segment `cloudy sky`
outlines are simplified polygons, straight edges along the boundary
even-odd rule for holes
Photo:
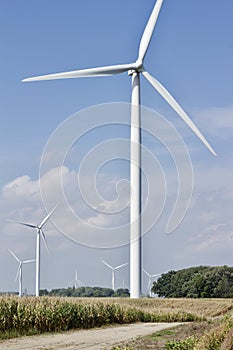
[[[14,280],[18,264],[8,252],[10,247],[21,260],[35,258],[35,232],[6,220],[8,219],[39,223],[50,209],[62,198],[62,203],[44,229],[47,236],[49,254],[42,244],[42,265],[41,288],[65,287],[77,270],[79,279],[86,285],[111,286],[111,273],[99,260],[104,259],[114,267],[129,261],[128,226],[129,216],[129,109],[131,81],[127,74],[111,77],[29,83],[20,82],[25,77],[105,65],[133,62],[137,57],[138,44],[147,20],[154,5],[154,0],[120,0],[116,2],[107,0],[65,1],[16,2],[3,0],[0,5],[1,85],[1,129],[0,222],[0,291],[17,290],[17,284]],[[165,0],[145,61],[145,67],[168,88],[198,126],[217,153],[217,158],[212,155],[146,81],[142,80],[142,104],[150,110],[145,109],[143,115],[143,200],[145,208],[144,227],[151,226],[143,237],[143,267],[151,274],[197,265],[233,265],[233,187],[232,183],[233,167],[232,156],[233,136],[233,55],[232,22],[233,4],[231,0],[217,1]],[[168,235],[166,230],[178,193],[182,194],[179,203],[184,210],[189,201],[189,208],[176,229]],[[23,285],[30,293],[34,293],[35,277],[33,264],[24,266]],[[129,266],[117,271],[117,286],[129,285]],[[188,197],[193,181],[191,202]],[[144,275],[144,292],[148,281]],[[185,150],[184,143],[189,151],[190,158]],[[118,103],[121,113],[116,113]]]

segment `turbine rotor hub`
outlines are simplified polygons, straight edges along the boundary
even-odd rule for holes
[[[135,63],[136,68],[137,72],[142,72],[144,68],[143,66],[143,62],[140,60],[141,61],[137,60]]]
[[[128,75],[130,76],[134,73],[141,73],[144,69],[142,62],[136,61],[132,66],[132,68],[128,71]]]

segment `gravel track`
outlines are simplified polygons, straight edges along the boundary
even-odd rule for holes
[[[31,336],[0,341],[0,350],[74,350],[79,350],[83,349],[88,350],[109,350],[112,346],[117,345],[124,341],[128,341],[138,337],[148,335],[161,330],[174,327],[180,325],[180,323],[139,323],[127,325],[105,328],[65,332],[66,333],[40,335],[36,336]]]

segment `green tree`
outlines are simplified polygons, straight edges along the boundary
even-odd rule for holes
[[[166,274],[162,274],[160,278],[153,284],[152,292],[157,293],[161,297],[181,297],[204,298],[229,298],[233,296],[233,268],[226,266],[211,267],[209,266],[200,266],[176,271],[170,271]]]

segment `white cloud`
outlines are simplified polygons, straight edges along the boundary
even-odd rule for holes
[[[31,180],[29,176],[26,175],[15,179],[4,186],[2,190],[2,195],[5,200],[7,200],[13,197],[22,198],[26,196],[31,197],[37,196],[39,191],[39,186],[38,181],[35,181]]]
[[[117,234],[112,228],[128,223],[129,215],[128,207],[116,215],[108,215],[106,211],[119,208],[127,202],[129,193],[128,182],[121,183],[120,197],[117,199],[117,184],[119,180],[119,174],[115,173],[112,175],[101,173],[96,184],[101,195],[97,204],[98,211],[88,207],[83,201],[78,191],[77,172],[66,167],[52,169],[42,175],[40,180],[34,180],[27,176],[19,177],[5,185],[2,189],[0,199],[2,225],[1,238],[1,251],[4,257],[8,248],[16,248],[16,252],[25,259],[34,252],[35,242],[35,236],[29,229],[3,221],[3,219],[12,219],[35,223],[39,222],[46,214],[40,195],[40,182],[44,187],[46,194],[46,202],[49,211],[58,201],[63,192],[57,190],[60,180],[61,169],[63,173],[63,188],[70,206],[60,206],[52,216],[51,221],[46,224],[45,231],[47,235],[49,245],[56,254],[57,260],[63,255],[67,260],[71,259],[70,252],[71,242],[59,235],[57,227],[66,235],[83,244],[94,246],[105,247],[110,241],[112,246],[116,246],[120,243],[127,243],[129,238],[129,226],[120,228]],[[208,166],[200,162],[194,168],[195,190],[188,213],[175,233],[169,237],[159,238],[157,233],[159,228],[164,232],[174,197],[174,188],[177,184],[172,176],[170,180],[171,193],[168,194],[169,205],[165,209],[161,218],[151,232],[151,238],[150,247],[159,247],[162,252],[163,240],[166,241],[166,250],[172,266],[166,265],[167,261],[163,262],[165,270],[179,264],[183,266],[202,263],[214,264],[231,261],[233,242],[232,238],[233,234],[232,205],[233,194],[232,177],[232,162],[220,161],[216,165]],[[150,200],[150,207],[148,220],[157,215],[158,204],[161,200],[161,184],[157,181],[157,177],[153,172],[152,180],[155,188],[159,187]],[[89,173],[84,179],[88,185],[91,180]],[[1,263],[5,264],[2,257]],[[174,168],[171,175],[175,173]],[[149,170],[153,169],[149,165]]]

